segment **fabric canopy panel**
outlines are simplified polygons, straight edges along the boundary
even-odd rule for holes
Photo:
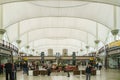
[[[89,20],[77,18],[62,17],[44,17],[46,18],[41,17],[43,18],[38,18],[34,19],[26,20],[20,23],[21,24],[20,27],[21,34],[23,34],[27,32],[30,32],[32,29],[32,31],[37,29],[50,28],[62,28],[75,29],[91,33],[92,34],[95,36],[96,32],[96,22],[91,21]]]
[[[38,47],[42,45],[42,46],[57,45],[61,44],[61,45],[65,46],[69,45],[74,46],[75,44],[77,48],[81,46],[75,43],[81,42],[81,41],[85,43],[84,47],[85,46],[88,45],[94,47],[95,47],[95,45],[94,41],[98,39],[99,40],[104,43],[105,43],[108,36],[111,30],[116,29],[120,29],[120,22],[119,24],[120,18],[120,1],[118,0],[91,0],[82,0],[78,1],[72,0],[68,1],[64,0],[60,1],[56,0],[54,1],[44,0],[46,1],[38,0],[0,0],[0,4],[4,3],[0,7],[0,11],[3,17],[0,18],[4,21],[0,21],[0,25],[5,29],[7,30],[7,34],[9,38],[10,42],[13,42],[17,40],[17,39],[21,39],[22,40],[21,47],[28,45],[31,45],[32,42],[36,43],[34,45]],[[66,41],[69,39],[72,43],[67,44]],[[115,11],[115,7],[114,5],[118,5],[116,7],[116,13]],[[49,39],[46,43],[45,39]],[[43,44],[41,44],[41,43],[44,38]],[[37,41],[41,41],[40,43]],[[109,5],[112,4],[114,4],[113,5]],[[107,4],[102,4],[105,3]],[[76,40],[75,42],[73,41]],[[60,39],[60,43],[59,42]]]
[[[118,0],[84,0],[85,1],[94,2],[104,3],[109,4],[116,5],[120,6],[120,1]],[[33,1],[31,0],[0,0],[0,4],[10,3],[15,2],[30,1]],[[72,1],[76,1],[78,0],[69,0]],[[42,1],[40,0],[35,0],[38,1]],[[46,0],[44,1],[48,1],[50,0]],[[54,1],[58,1],[60,0],[56,0]],[[68,0],[64,0],[62,1],[66,1]],[[78,1],[84,1],[83,0],[82,0],[81,0]]]
[[[64,29],[60,28],[62,29],[50,28],[46,28],[48,29],[43,29],[30,32],[29,35],[30,36],[32,36],[28,39],[31,41],[33,41],[35,39],[36,40],[42,38],[46,38],[59,39],[69,38],[73,39],[77,39],[83,41],[85,41],[87,39],[83,36],[86,36],[86,32],[78,31],[80,30],[68,29]]]
[[[52,46],[52,45],[57,46],[62,45],[67,46],[65,45],[69,46],[73,46],[79,48],[84,48],[85,50],[85,47],[83,46],[81,46],[81,42],[84,46],[85,44],[84,43],[78,40],[72,39],[60,39],[56,40],[52,39],[39,39],[41,40],[37,40],[30,43],[29,45],[33,48],[33,45],[35,49],[36,48],[40,46],[41,47],[45,45]],[[39,43],[39,44],[38,45],[38,43]]]
[[[94,41],[96,38],[96,22],[91,21],[89,20],[77,18],[60,17],[44,17],[46,18],[41,18],[26,20],[21,22],[20,25],[20,32],[21,40],[23,41],[22,45],[26,45],[27,44],[26,40],[27,42],[27,33],[29,37],[29,41],[28,43],[37,39],[37,40],[40,39],[46,38],[57,39],[64,39],[68,38],[75,39],[85,42],[87,45],[87,42],[88,41],[88,45],[93,46],[95,46]],[[8,34],[9,38],[10,36],[10,41],[14,41],[14,40],[18,39],[18,35],[15,35],[18,34],[18,24],[14,24],[16,25],[11,26],[7,28],[6,27]],[[105,41],[108,34],[109,30],[108,28],[100,24],[98,24],[98,38],[102,41],[104,42]],[[17,34],[14,34],[13,33],[12,29],[16,30],[13,32],[16,33]],[[102,36],[103,34],[101,33],[104,33],[104,36]],[[87,39],[87,35],[88,36],[88,40]],[[13,35],[11,36],[12,33]]]
[[[75,7],[59,8],[53,8],[49,7],[37,6],[33,4],[32,4],[29,2],[21,2],[19,3],[12,3],[3,5],[4,15],[3,14],[4,18],[4,26],[6,27],[20,21],[33,18],[40,17],[49,17],[47,16],[57,17],[55,16],[60,17],[64,16],[67,17],[73,17],[89,19],[103,24],[111,29],[112,29],[113,25],[113,6],[111,5],[96,3],[88,3],[90,4]],[[70,5],[73,5],[71,2]],[[42,1],[37,2],[39,3]],[[78,3],[80,3],[79,0]],[[46,5],[48,5],[47,2]],[[52,3],[53,5],[55,4],[53,3]]]

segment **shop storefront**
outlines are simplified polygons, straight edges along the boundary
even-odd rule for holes
[[[101,59],[103,59],[103,65],[104,65],[109,68],[116,69],[120,69],[120,41],[117,41],[113,42],[109,44],[106,45],[104,49],[104,45],[99,51],[99,54]]]
[[[12,60],[13,63],[13,55],[18,53],[18,48],[10,43],[3,40],[1,40],[0,43],[0,64],[4,64],[8,61],[6,60]]]
[[[109,54],[110,54],[108,58],[109,62],[109,67],[111,68],[120,69],[120,49],[118,50],[117,50],[109,52]],[[119,51],[119,52],[118,53],[118,51]],[[112,54],[111,55],[111,53],[112,53]]]
[[[7,60],[10,60],[11,58],[11,51],[3,50],[5,49],[0,49],[0,64],[3,64],[7,62]]]
[[[109,44],[108,55],[109,66],[110,68],[119,69],[120,67],[120,41],[116,41],[114,42],[113,42]]]

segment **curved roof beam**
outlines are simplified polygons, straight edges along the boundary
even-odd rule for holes
[[[72,18],[76,18],[88,20],[98,23],[105,26],[107,28],[111,30],[113,30],[111,28],[104,24],[95,20],[87,18],[81,17],[68,16],[41,16],[39,17],[34,17],[26,19],[21,20],[14,23],[12,23],[9,25],[5,27],[5,29],[9,27],[10,27],[10,26],[23,21],[27,20],[40,18],[49,17],[59,17]]]
[[[64,29],[74,29],[74,30],[77,30],[88,33],[89,34],[96,38],[96,35],[93,34],[89,32],[83,30],[80,30],[80,29],[74,29],[74,28],[64,28]],[[20,36],[24,35],[24,34],[26,34],[32,31],[35,31],[35,30],[40,30],[40,29],[47,29],[47,27],[44,28],[36,28],[36,29],[33,29],[26,32],[22,34]],[[75,40],[78,40],[81,41],[80,39],[75,39]],[[82,41],[82,42],[87,43],[85,41]],[[101,40],[100,41],[102,41],[104,43],[104,41]],[[49,28],[51,28],[50,26]],[[60,26],[59,28],[61,28]],[[55,28],[55,27],[52,27]],[[65,38],[66,39],[66,38]],[[67,38],[68,39],[68,38]],[[73,39],[74,39],[74,38]],[[34,41],[34,40],[33,40]],[[30,42],[29,42],[30,43]],[[93,46],[92,47],[93,47]]]
[[[39,40],[46,39],[51,40],[51,38],[41,38],[34,40],[28,42],[31,43]],[[76,40],[85,44],[87,44],[83,41],[78,39],[72,38],[64,38],[67,39],[71,39]],[[27,45],[27,43],[22,46],[20,47],[23,47]],[[93,47],[92,45],[91,47]],[[54,40],[54,39],[53,38],[53,40]]]
[[[42,46],[52,46],[53,45],[53,46],[57,44],[43,44],[44,45],[40,45],[33,47],[36,48]],[[56,45],[67,46],[73,46],[79,48],[81,47],[75,45],[69,44],[65,45],[67,44],[58,44]]]
[[[77,30],[88,33],[89,34],[95,37],[95,38],[97,37],[93,34],[84,30],[74,28],[62,27],[47,27],[43,28],[38,28],[32,29],[28,31],[23,33],[24,34],[19,35],[21,36],[28,33],[32,31],[34,31],[42,29],[47,29],[50,28],[48,29],[53,28],[59,28],[70,29]]]
[[[52,38],[46,38],[48,37],[44,38],[41,38],[34,40],[28,42],[30,43],[40,40],[45,39],[52,40]],[[67,39],[71,39],[76,40],[85,44],[87,44],[83,41],[75,38],[64,38]],[[28,45],[26,44],[28,43],[25,44],[22,46],[21,47]],[[93,47],[92,45],[91,47]],[[53,38],[53,40],[54,40],[54,39]]]
[[[39,39],[33,40],[28,42],[28,44],[34,42],[34,41],[42,40],[42,39],[52,39],[52,38],[48,38],[46,37],[46,38],[39,38]],[[67,36],[66,38],[63,39],[73,39],[73,40],[76,40],[81,42],[83,43],[86,44],[86,42],[79,39],[76,39],[76,38],[68,38]],[[26,44],[23,44],[23,46],[20,47],[23,47],[27,45],[27,43]],[[89,45],[89,46],[94,47],[95,46]],[[53,39],[54,40],[54,39]]]
[[[69,44],[65,45],[67,44],[58,44],[56,45],[63,46],[67,46],[76,47],[80,49],[80,47],[75,45]],[[43,46],[53,46],[51,45],[55,46],[55,44],[43,44],[45,45],[40,45],[33,47],[36,48]]]
[[[92,2],[96,3],[100,3],[113,5],[120,6],[120,3],[119,5],[118,0],[115,0],[114,3],[109,1],[110,0],[79,0],[80,1]],[[9,3],[20,2],[33,1],[35,0],[5,0],[4,2],[4,0],[0,2],[0,5]],[[37,0],[35,1],[39,1],[41,0]],[[69,1],[73,1],[73,0],[71,0]],[[63,0],[66,1],[68,0]],[[76,0],[74,0],[75,1],[78,1]],[[59,0],[55,0],[57,1]]]
[[[88,32],[83,30],[75,29],[74,30],[79,30],[80,31],[88,33],[89,34],[96,38],[96,36]],[[20,35],[21,36],[28,33],[32,31],[38,30],[38,28],[37,29],[33,29],[29,31],[24,33],[24,34]],[[40,28],[40,29],[47,29],[47,28]],[[72,28],[65,28],[65,29],[72,29]],[[75,40],[78,40],[81,41],[80,39],[75,39]],[[82,41],[82,42],[87,43],[85,41]],[[67,39],[70,39],[67,37],[65,39],[67,38]],[[74,38],[73,38],[74,39]],[[33,41],[34,41],[34,40]],[[101,41],[101,40],[100,40]],[[90,45],[91,46],[91,45]],[[93,46],[92,47],[93,47]]]

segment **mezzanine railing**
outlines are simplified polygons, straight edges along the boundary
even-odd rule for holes
[[[0,46],[1,48],[13,50],[13,51],[18,52],[18,48],[14,45],[9,42],[2,40],[0,40]]]

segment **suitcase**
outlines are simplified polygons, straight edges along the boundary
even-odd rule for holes
[[[80,71],[78,70],[76,70],[72,72],[74,73],[72,74],[76,75],[80,75]]]
[[[38,76],[39,74],[39,70],[34,70],[33,72],[33,76]]]

